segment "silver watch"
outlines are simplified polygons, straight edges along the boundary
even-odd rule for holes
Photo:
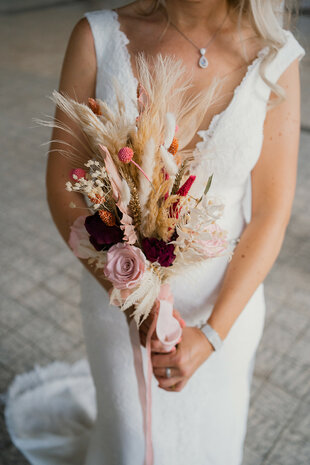
[[[223,344],[223,340],[222,340],[217,332],[207,323],[200,325],[199,328],[204,334],[209,341],[210,343],[213,347],[215,351],[216,351],[220,350]]]

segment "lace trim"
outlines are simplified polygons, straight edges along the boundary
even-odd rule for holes
[[[138,81],[135,76],[133,72],[133,70],[131,62],[131,57],[127,46],[130,42],[127,36],[121,29],[118,13],[114,10],[111,10],[112,15],[114,22],[115,20],[116,27],[116,31],[119,37],[120,41],[120,46],[122,47],[127,68],[129,70],[129,74],[134,83],[137,88],[138,85]]]

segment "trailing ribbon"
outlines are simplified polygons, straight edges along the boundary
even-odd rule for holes
[[[155,329],[158,338],[168,352],[175,350],[175,345],[179,342],[182,335],[182,328],[179,322],[173,314],[173,297],[168,284],[162,285],[158,299],[159,304],[155,311],[154,317],[149,329],[146,340],[147,362],[147,376],[145,382],[143,367],[143,361],[139,335],[139,331],[133,319],[131,319],[129,327],[134,358],[134,362],[138,385],[139,395],[143,416],[145,443],[145,454],[144,465],[153,465],[153,461],[152,426],[152,393],[151,389],[152,373],[153,372],[151,358],[151,340]]]

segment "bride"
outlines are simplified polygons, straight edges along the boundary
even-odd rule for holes
[[[119,9],[88,12],[74,27],[67,48],[58,89],[81,102],[87,103],[89,97],[98,98],[114,105],[113,78],[117,78],[123,90],[129,117],[135,118],[136,72],[135,57],[141,50],[150,56],[171,55],[181,59],[193,78],[193,87],[188,90],[190,96],[210,86],[215,76],[221,78],[221,91],[216,101],[207,111],[197,134],[187,147],[197,155],[213,153],[206,170],[213,174],[212,193],[222,199],[225,206],[222,224],[236,245],[231,262],[222,256],[185,270],[171,284],[176,309],[186,323],[181,341],[174,352],[165,353],[157,337],[152,338],[152,384],[154,465],[240,465],[242,460],[251,382],[256,350],[263,331],[265,311],[263,281],[278,255],[289,219],[295,189],[299,133],[299,61],[305,52],[291,33],[283,28],[279,2],[256,0],[138,0]],[[109,283],[101,278],[84,260],[83,265],[81,310],[88,358],[74,365],[57,363],[18,377],[10,388],[6,410],[7,426],[14,442],[33,465],[142,465],[144,454],[143,422],[128,326],[130,317],[109,304]],[[70,227],[78,216],[85,214],[86,203],[79,194],[65,191],[64,184],[72,167],[60,152],[63,142],[71,144],[79,151],[84,150],[73,137],[56,128],[53,132],[47,171],[47,196],[52,216],[64,240],[68,243]],[[144,364],[146,334],[153,318],[152,313],[141,327],[139,332]],[[57,108],[55,117],[78,133],[78,128]],[[72,200],[79,208],[68,208]]]

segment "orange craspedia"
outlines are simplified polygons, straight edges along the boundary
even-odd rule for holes
[[[88,98],[88,102],[89,106],[93,112],[94,113],[99,116],[103,114],[102,113],[100,109],[100,107],[98,103],[95,99],[91,98]]]
[[[177,153],[178,147],[179,146],[178,139],[175,137],[174,137],[170,146],[168,149],[168,153],[169,152],[173,155],[175,155]]]
[[[99,210],[99,215],[102,221],[108,226],[113,226],[116,224],[115,221],[115,217],[110,211],[103,209],[101,210]]]

